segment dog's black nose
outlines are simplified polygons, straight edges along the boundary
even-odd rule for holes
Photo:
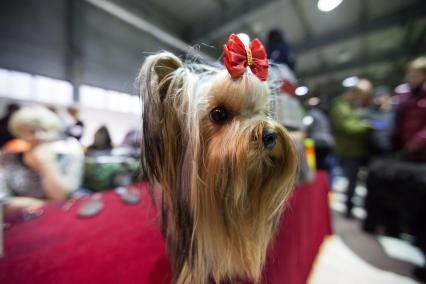
[[[275,131],[272,129],[267,128],[267,129],[264,130],[263,135],[263,141],[264,147],[268,149],[272,149],[275,146],[276,142],[277,135]]]

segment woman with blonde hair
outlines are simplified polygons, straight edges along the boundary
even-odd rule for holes
[[[81,180],[84,156],[80,144],[73,138],[61,139],[62,129],[60,121],[56,114],[42,106],[23,107],[11,117],[9,124],[10,131],[17,137],[25,141],[30,145],[29,150],[19,153],[3,153],[1,161],[3,180],[2,186],[6,193],[6,210],[11,210],[41,206],[50,200],[65,200],[71,193],[79,188]]]

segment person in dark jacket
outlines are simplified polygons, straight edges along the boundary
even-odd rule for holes
[[[386,86],[380,86],[374,89],[372,106],[369,107],[368,115],[371,125],[371,129],[368,136],[368,140],[370,155],[379,156],[386,155],[393,151],[392,135],[394,132],[394,122],[395,110],[392,101],[392,91]]]
[[[79,111],[77,107],[75,106],[69,106],[67,109],[68,114],[70,115],[74,122],[65,129],[65,134],[68,136],[73,137],[80,141],[80,140],[84,133],[84,125],[83,121],[79,118]]]
[[[0,119],[0,148],[1,148],[9,142],[15,138],[8,128],[9,121],[13,114],[20,108],[18,104],[14,103],[10,103],[12,104],[7,105],[6,113],[4,117]]]
[[[269,32],[268,36],[267,45],[267,50],[268,58],[276,63],[281,64],[285,64],[295,73],[295,67],[296,63],[290,46],[287,42],[284,35],[279,29],[274,29]]]
[[[113,146],[111,136],[109,131],[107,127],[103,125],[95,132],[94,139],[93,143],[87,148],[88,155],[90,156],[109,155],[113,148]]]
[[[327,116],[324,112],[320,107],[320,99],[317,97],[313,97],[308,100],[307,106],[308,108],[307,116],[306,117],[309,124],[307,127],[308,136],[314,140],[315,146],[315,156],[317,169],[322,170],[328,170],[327,159],[329,155],[334,147],[335,142],[331,130],[330,122]]]

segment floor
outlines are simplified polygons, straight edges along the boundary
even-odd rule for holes
[[[409,236],[401,236],[402,239],[383,238],[383,236],[373,235],[366,233],[361,229],[362,221],[366,214],[362,207],[364,198],[366,194],[366,190],[362,183],[357,186],[356,194],[353,200],[357,207],[352,211],[355,216],[353,219],[347,219],[344,215],[345,207],[344,202],[346,198],[344,192],[345,184],[345,180],[338,180],[333,183],[333,190],[330,196],[330,204],[332,209],[333,229],[335,234],[350,250],[367,263],[374,267],[382,270],[394,272],[399,275],[408,277],[412,279],[412,271],[416,266],[424,263],[425,259],[419,250],[411,246],[409,240]],[[392,257],[392,251],[396,252],[403,260]]]
[[[357,255],[344,243],[340,237],[335,235],[327,238],[322,246],[320,255],[317,259],[312,273],[308,282],[310,284],[370,284],[417,284],[418,282],[408,277],[402,276],[390,271],[383,270],[375,267],[363,260]]]
[[[415,265],[408,262],[399,260],[391,257],[387,254],[375,235],[367,234],[361,230],[361,221],[357,218],[349,220],[344,217],[338,212],[333,212],[333,226],[334,231],[351,250],[362,259],[373,266],[380,269],[394,272],[400,275],[411,277],[411,272],[415,266]]]

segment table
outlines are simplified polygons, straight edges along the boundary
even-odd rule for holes
[[[4,257],[0,259],[0,283],[134,283],[170,283],[171,277],[170,264],[166,256],[164,244],[159,228],[156,211],[150,201],[145,183],[140,188],[143,202],[136,205],[124,205],[115,192],[105,192],[102,197],[106,206],[100,214],[92,218],[82,219],[76,216],[78,203],[65,212],[61,203],[52,203],[45,207],[43,216],[26,222],[8,215],[5,220],[13,225],[3,233],[5,246]],[[281,221],[276,238],[269,251],[262,283],[278,283],[301,284],[306,282],[316,255],[325,236],[331,234],[330,215],[327,199],[328,190],[327,175],[322,172],[318,172],[314,183],[297,188],[291,198]]]
[[[265,284],[305,284],[307,281],[316,256],[325,237],[332,234],[330,210],[328,203],[328,194],[329,190],[328,177],[327,172],[319,171],[316,175],[315,179],[313,183],[297,187],[295,191],[290,199],[286,209],[283,214],[274,243],[270,246],[262,283]]]

